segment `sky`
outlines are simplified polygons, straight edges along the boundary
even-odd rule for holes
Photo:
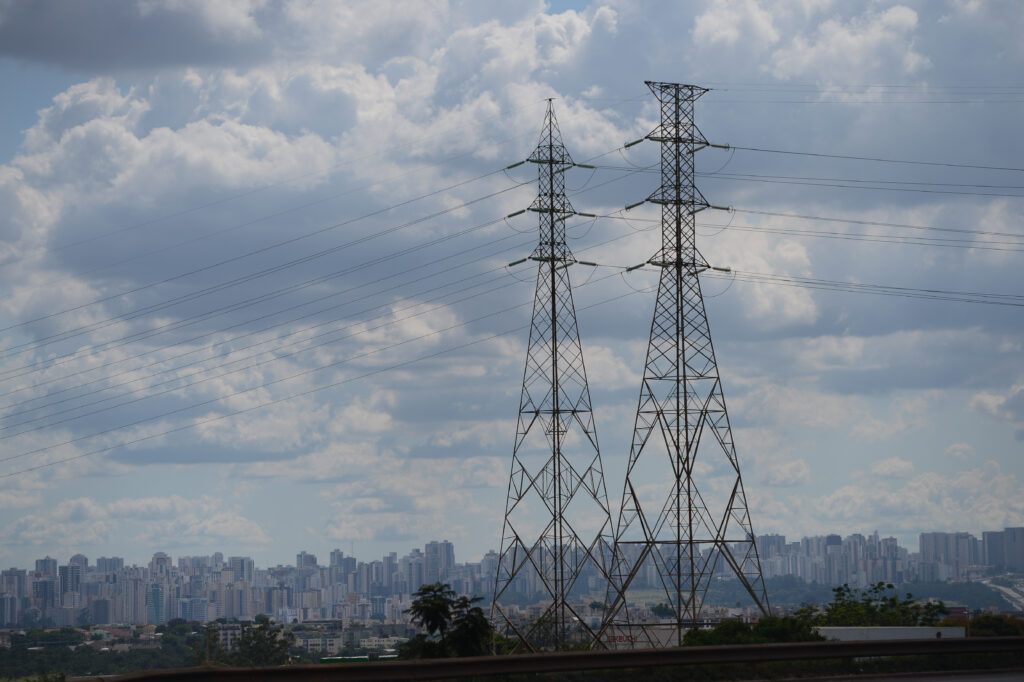
[[[711,142],[745,149],[699,151],[697,185],[712,204],[735,209],[700,213],[697,244],[709,262],[735,271],[704,276],[706,304],[755,532],[806,535],[879,531],[916,550],[919,531],[991,531],[1024,523],[1024,257],[1023,15],[1015,2],[875,2],[715,0],[688,2],[270,2],[3,0],[0,4],[0,424],[0,565],[29,567],[41,556],[118,556],[141,564],[155,553],[248,555],[265,567],[337,548],[366,560],[445,538],[455,543],[457,561],[472,561],[499,545],[534,285],[530,264],[506,267],[536,245],[537,218],[518,214],[537,192],[533,165],[505,169],[531,154],[550,98],[571,157],[598,167],[568,172],[568,197],[577,210],[602,216],[569,220],[569,247],[600,268],[571,270],[609,497],[614,507],[621,495],[654,300],[655,272],[623,269],[650,259],[659,240],[657,205],[623,209],[647,197],[658,184],[656,142],[623,147],[653,130],[659,113],[644,80],[697,84],[711,89],[697,104],[697,124]],[[865,285],[856,294],[807,279]]]

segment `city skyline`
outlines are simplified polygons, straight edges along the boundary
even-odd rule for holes
[[[403,554],[388,552],[378,559],[358,558],[336,548],[325,558],[301,549],[293,563],[262,567],[249,556],[204,555],[175,557],[157,551],[146,564],[129,563],[122,557],[87,557],[78,553],[64,561],[48,556],[36,559],[31,568],[10,567],[0,571],[0,627],[47,619],[57,626],[112,623],[159,624],[177,618],[205,623],[220,619],[251,620],[261,613],[283,622],[338,620],[348,626],[355,622],[407,623],[411,596],[426,584],[445,583],[457,594],[478,596],[486,602],[507,557],[491,550],[478,561],[457,562],[454,543],[434,540]],[[846,584],[858,589],[881,583],[900,585],[917,582],[981,581],[1004,572],[1024,572],[1024,527],[984,532],[981,539],[967,533],[921,533],[919,552],[911,552],[892,537],[857,533],[844,537],[834,534],[792,540],[781,535],[761,535],[756,540],[766,580],[792,575],[809,585],[826,586]],[[504,616],[518,622],[524,611],[542,610],[552,597],[537,571],[524,570],[509,581],[500,599]],[[591,601],[607,599],[606,578],[594,564],[582,568],[576,588],[564,597],[595,628],[600,618]],[[631,608],[645,614],[659,599],[649,591],[661,582],[654,562],[649,559],[638,566],[631,592]],[[1024,608],[1020,594],[1000,587],[1005,603],[987,605],[1008,610]],[[703,604],[698,612],[705,615],[740,604],[719,598]],[[739,580],[719,565],[714,580],[717,588]],[[750,612],[760,611],[751,598],[738,591]],[[707,547],[700,553],[709,557],[718,550]]]
[[[586,265],[569,268],[613,519],[625,476],[658,274],[647,262],[658,249],[657,206],[637,205],[658,186],[656,142],[637,143],[659,120],[645,79],[710,87],[696,105],[697,126],[714,146],[698,152],[696,184],[714,207],[696,216],[701,253],[716,270],[700,275],[754,534],[814,535],[874,528],[908,545],[921,531],[973,532],[1024,525],[1024,232],[1021,227],[1024,96],[1024,16],[1014,2],[763,2],[759,0],[518,2],[492,6],[437,1],[428,12],[400,3],[16,2],[0,11],[0,86],[16,95],[0,102],[0,467],[0,566],[24,565],[47,553],[134,556],[140,548],[200,556],[216,549],[274,564],[289,560],[293,544],[320,555],[336,547],[367,556],[445,536],[473,558],[499,548],[534,282],[513,264],[535,248],[535,171],[527,163],[550,97],[570,156],[582,165],[565,171],[567,198],[581,214],[566,222],[566,244]],[[700,470],[708,490],[728,483]]]
[[[1000,535],[1007,531],[1013,531],[1013,547],[1024,547],[1024,527],[1007,527],[1002,529],[988,529],[977,532],[963,531],[922,531],[915,536],[918,546],[917,554],[931,553],[932,561],[937,553],[956,550],[937,550],[936,538],[951,537],[966,537],[978,545],[972,549],[963,550],[965,554],[977,557],[971,564],[984,565],[989,551],[981,548],[981,543],[989,541],[989,536]],[[307,547],[297,551],[294,555],[296,559],[294,565],[283,561],[260,563],[255,556],[217,550],[211,554],[181,552],[177,554],[178,559],[207,558],[218,556],[222,559],[244,558],[263,571],[279,566],[299,567],[302,562],[301,557],[316,559],[318,566],[328,565],[321,562],[325,556],[330,563],[338,554],[363,562],[355,551],[335,547],[329,550],[312,551]],[[760,552],[769,559],[767,546],[777,547],[777,543],[790,544],[805,544],[809,541],[825,544],[827,538],[838,538],[844,541],[857,537],[891,541],[903,551],[911,553],[910,548],[896,536],[887,534],[875,529],[866,535],[862,532],[851,533],[845,537],[837,533],[826,533],[818,535],[802,535],[799,540],[792,540],[797,536],[780,533],[763,533],[756,536]],[[55,568],[72,563],[77,556],[81,563],[90,563],[94,568],[101,559],[116,559],[124,566],[143,566],[149,564],[156,555],[168,556],[172,561],[176,556],[155,548],[145,556],[137,559],[121,556],[105,556],[90,557],[79,552],[67,553],[68,561],[63,564],[60,559],[62,555],[36,557],[24,566],[16,565],[5,568],[26,568],[45,560],[52,560]],[[481,563],[489,555],[496,558],[500,555],[494,548],[479,556],[460,556],[455,550],[455,544],[446,539],[435,540],[424,543],[423,547],[443,545],[449,547],[450,557],[445,560],[445,565]],[[413,546],[410,552],[417,552],[420,546]],[[393,547],[385,556],[397,553]],[[781,574],[768,571],[768,577]],[[1024,554],[1014,562],[1024,561]],[[921,542],[930,543],[922,549]],[[952,576],[955,580],[961,576]],[[1022,551],[1014,548],[1013,552]]]

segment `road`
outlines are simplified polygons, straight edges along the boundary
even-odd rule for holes
[[[982,579],[982,583],[1001,592],[1006,599],[1018,610],[1024,611],[1024,596],[1019,591],[995,584],[993,584],[991,579]]]

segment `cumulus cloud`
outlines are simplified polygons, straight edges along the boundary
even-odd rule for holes
[[[51,509],[24,515],[0,529],[4,546],[26,548],[35,553],[48,553],[60,556],[89,546],[100,547],[112,542],[116,536],[132,537],[150,547],[217,547],[226,544],[241,544],[248,547],[263,547],[270,539],[259,524],[245,517],[235,509],[225,508],[223,501],[209,496],[194,498],[172,495],[167,497],[121,498],[105,503],[86,497],[64,500]]]
[[[731,46],[743,38],[770,45],[776,43],[780,37],[774,25],[771,13],[763,8],[757,0],[715,0],[695,19],[693,32],[694,40],[699,44],[715,44],[720,43]]]
[[[892,457],[885,459],[876,461],[871,464],[870,471],[870,475],[886,478],[905,478],[911,475],[914,470],[913,463],[899,457]]]
[[[811,470],[806,461],[802,459],[782,460],[775,464],[769,465],[768,470],[762,479],[767,485],[781,487],[785,487],[805,483],[810,480]]]
[[[42,62],[88,74],[40,110],[16,155],[0,166],[0,276],[5,286],[0,325],[41,318],[4,331],[2,426],[36,415],[69,420],[0,442],[0,456],[42,468],[0,483],[4,520],[25,519],[25,537],[44,536],[58,503],[88,494],[53,525],[105,544],[124,536],[159,545],[159,532],[205,547],[204,535],[270,538],[270,510],[242,511],[216,501],[223,469],[252,487],[272,479],[283,505],[322,502],[330,517],[314,534],[339,540],[429,536],[448,526],[479,550],[500,524],[533,283],[516,281],[501,269],[535,245],[535,215],[499,220],[532,202],[534,168],[501,169],[529,154],[550,96],[573,158],[621,168],[566,173],[574,207],[612,216],[652,191],[657,176],[641,171],[658,160],[654,143],[613,151],[651,129],[659,114],[640,82],[647,77],[741,86],[752,72],[767,75],[765,89],[797,80],[827,84],[810,96],[845,97],[828,84],[922,78],[950,54],[977,71],[975,51],[943,46],[930,6],[855,7],[812,0],[786,6],[739,0],[665,6],[663,21],[651,23],[648,9],[622,2],[550,14],[540,2],[495,6],[382,3],[149,2],[88,4],[6,3],[0,17],[0,55],[39,69]],[[896,490],[928,476],[922,454],[884,451],[898,435],[928,426],[946,443],[979,440],[936,421],[950,391],[969,385],[976,413],[1021,433],[1019,326],[1011,316],[989,317],[981,308],[850,296],[795,287],[717,280],[705,290],[733,421],[762,432],[737,441],[751,487],[795,494],[833,478],[838,466],[818,454],[845,436],[878,448],[873,472]],[[698,245],[710,262],[742,271],[927,287],[1005,290],[1015,272],[1012,253],[811,239],[797,217],[744,214],[744,230],[701,225]],[[716,204],[913,225],[1013,230],[1013,201],[904,193],[872,194],[726,178],[730,172],[855,177],[854,167],[801,157],[775,161],[739,152],[699,162],[699,182]],[[762,96],[726,86],[699,101],[698,121],[715,140],[799,149],[933,158],[919,150],[952,129],[998,131],[1008,106],[982,127],[971,125],[963,107],[926,117],[919,108],[874,110],[738,107],[727,99]],[[657,285],[648,272],[590,282],[573,272],[582,335],[613,498],[622,486],[654,291],[619,300],[623,292]],[[651,205],[619,219],[569,221],[574,253],[609,266],[643,262],[658,248],[658,208]],[[102,475],[139,490],[130,501],[81,490]],[[339,386],[232,418],[201,422],[331,383]],[[981,520],[973,487],[937,483]],[[872,526],[891,507],[886,499],[874,516],[837,492],[835,501]],[[698,463],[710,494],[730,486],[718,465]],[[1015,153],[1009,143],[988,154],[981,138],[963,138],[963,147],[994,158]],[[831,222],[826,229],[845,239],[866,226]],[[991,19],[983,6],[963,15],[973,30]],[[1009,61],[1020,47],[1015,35],[1002,52]],[[170,495],[170,486],[191,485],[190,497]],[[679,28],[689,26],[695,40],[679,42]],[[133,513],[153,528],[129,527]]]
[[[950,457],[961,460],[966,460],[973,456],[975,452],[974,448],[970,444],[962,442],[952,444],[945,449],[945,454]]]
[[[1015,430],[1016,440],[1024,440],[1024,385],[1015,385],[1006,395],[1002,394],[986,392],[979,393],[972,397],[970,404],[971,408],[983,413],[993,419],[1011,424]]]
[[[883,10],[870,10],[846,23],[835,19],[826,19],[818,25],[815,36],[810,40],[797,35],[788,44],[774,52],[769,68],[776,78],[816,77],[824,82],[865,82],[893,67],[904,74],[911,75],[929,67],[929,59],[914,50],[914,32],[918,25],[918,15],[913,9],[899,4]]]
[[[833,491],[817,496],[791,495],[785,501],[765,499],[755,493],[754,514],[761,512],[759,526],[767,525],[794,534],[846,533],[861,532],[868,528],[883,528],[883,532],[901,535],[909,539],[924,531],[959,529],[975,533],[1024,523],[1024,488],[1016,476],[1007,473],[993,461],[986,462],[980,468],[963,470],[947,475],[930,472],[912,474],[906,462],[894,458],[874,463],[871,468],[902,470],[901,476],[869,471]]]

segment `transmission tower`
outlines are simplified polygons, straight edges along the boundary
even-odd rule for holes
[[[577,263],[566,243],[565,219],[576,213],[565,195],[564,172],[575,165],[564,147],[550,100],[539,144],[527,160],[538,165],[539,194],[528,210],[539,213],[539,242],[529,259],[538,263],[534,303],[512,461],[500,555],[491,616],[499,630],[517,639],[519,648],[533,650],[557,648],[567,643],[595,644],[596,630],[569,600],[574,591],[585,589],[591,576],[603,586],[610,579],[612,524],[569,276],[569,267]],[[539,617],[521,617],[516,609],[501,605],[501,600],[515,594],[535,594],[539,592],[549,599]]]
[[[661,186],[646,200],[662,206],[662,248],[647,263],[661,269],[646,361],[615,539],[612,577],[601,637],[608,644],[643,647],[680,645],[686,629],[697,627],[713,575],[731,575],[738,579],[762,612],[768,613],[769,606],[702,295],[699,274],[710,268],[695,244],[695,214],[711,206],[694,184],[694,153],[709,144],[694,123],[694,104],[707,90],[698,86],[647,82],[660,104],[661,124],[645,138],[660,143]],[[627,602],[626,590],[642,587],[657,590],[659,601],[672,610],[671,622]]]

